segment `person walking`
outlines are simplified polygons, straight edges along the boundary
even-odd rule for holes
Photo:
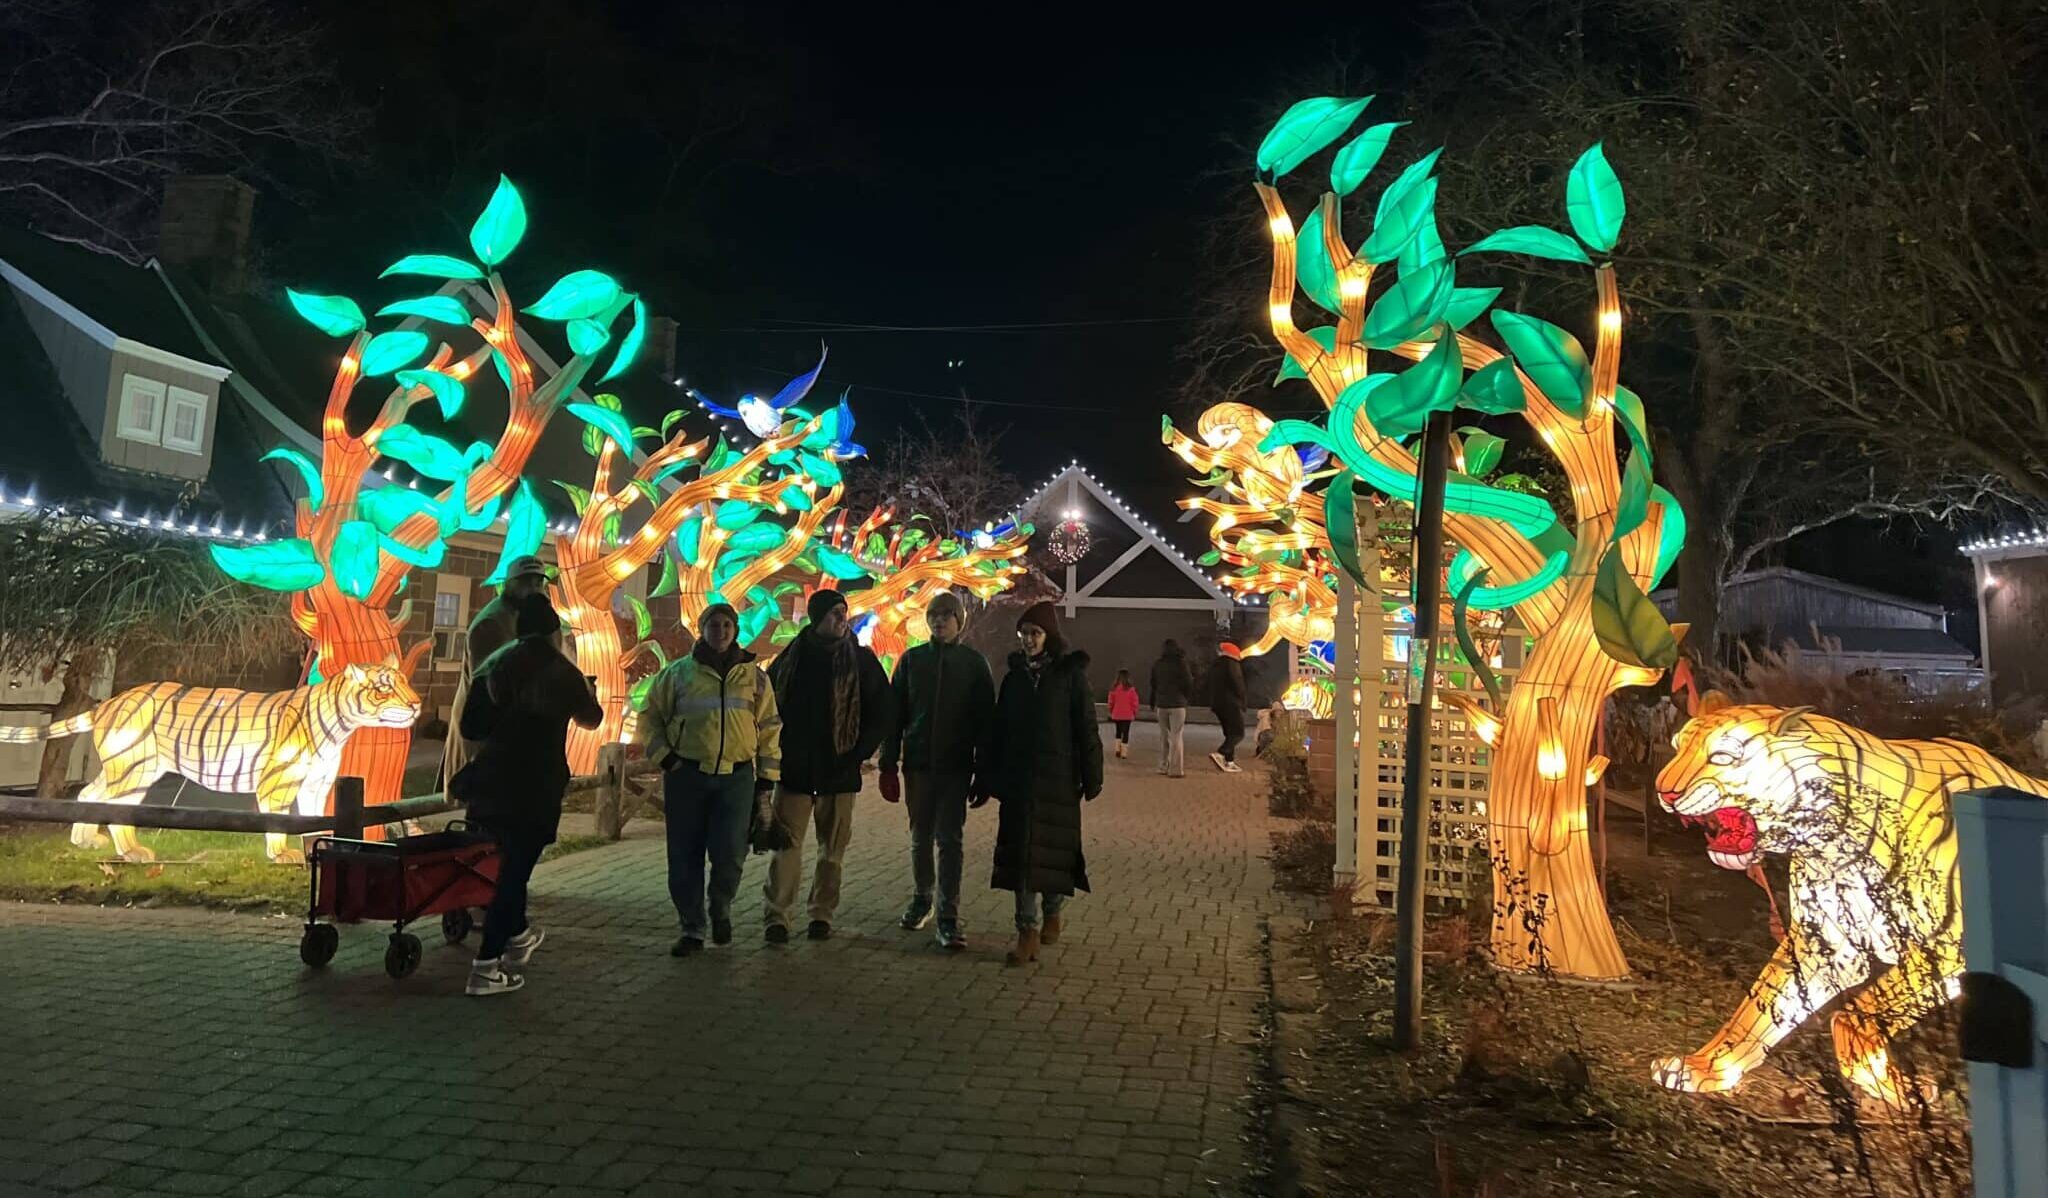
[[[1115,728],[1116,756],[1123,759],[1128,756],[1131,727],[1140,711],[1140,694],[1131,679],[1129,669],[1119,669],[1107,696],[1107,710]]]
[[[788,846],[775,851],[764,890],[765,940],[785,944],[801,878],[805,828],[815,822],[820,848],[808,900],[809,939],[828,940],[840,895],[842,862],[851,837],[854,800],[861,786],[861,764],[876,751],[888,730],[891,712],[888,679],[874,655],[850,634],[846,600],[838,591],[824,588],[808,599],[809,622],[768,669],[777,707],[784,722],[781,735],[782,768],[773,817]]]
[[[991,888],[1014,891],[1017,941],[1006,957],[1015,966],[1036,960],[1041,944],[1055,944],[1062,936],[1064,902],[1077,891],[1088,891],[1081,827],[1081,803],[1099,796],[1103,786],[1103,752],[1086,667],[1089,659],[1085,651],[1069,651],[1061,637],[1055,606],[1044,601],[1029,608],[1018,621],[1019,650],[1011,654],[1000,691],[990,745],[990,766],[979,783],[1001,803]]]
[[[450,794],[466,803],[469,822],[499,840],[500,863],[494,896],[486,911],[481,941],[465,989],[472,997],[508,993],[524,985],[524,976],[511,970],[525,966],[544,939],[544,932],[527,921],[528,881],[546,845],[557,838],[564,791],[570,779],[566,742],[568,724],[598,728],[604,714],[591,686],[561,650],[561,622],[545,594],[534,593],[514,602],[516,639],[486,657],[472,682],[459,733],[481,744],[476,754],[450,782]]]
[[[451,704],[448,733],[444,741],[443,793],[452,793],[448,785],[479,748],[461,730],[473,674],[495,651],[516,638],[516,613],[518,605],[530,595],[546,593],[550,572],[541,557],[526,555],[509,562],[500,592],[475,614],[467,629],[462,669]]]
[[[780,774],[781,721],[772,687],[754,655],[736,643],[738,615],[729,604],[715,603],[703,611],[693,651],[664,668],[652,682],[639,727],[646,755],[662,767],[670,896],[679,918],[680,934],[670,953],[683,958],[703,950],[706,930],[706,862],[709,858],[709,932],[713,946],[732,943],[731,906],[739,888],[757,796],[773,787]]]
[[[1234,759],[1236,749],[1245,732],[1244,709],[1246,698],[1246,689],[1241,663],[1241,650],[1233,643],[1227,641],[1219,644],[1217,658],[1210,668],[1208,676],[1210,706],[1221,724],[1222,740],[1218,749],[1209,756],[1220,770],[1231,773],[1243,772]]]
[[[1189,701],[1194,689],[1193,679],[1184,652],[1174,639],[1163,641],[1160,655],[1150,670],[1149,690],[1157,724],[1160,746],[1158,773],[1172,777],[1184,777],[1184,730]]]
[[[892,721],[880,758],[880,790],[886,801],[906,800],[909,818],[914,894],[899,923],[906,931],[921,928],[933,913],[935,883],[937,894],[937,944],[952,952],[968,947],[958,919],[967,808],[987,802],[971,793],[978,759],[984,752],[994,714],[995,692],[991,671],[981,652],[959,642],[965,626],[965,608],[955,593],[939,592],[925,611],[931,639],[907,651],[898,663],[892,681]]]

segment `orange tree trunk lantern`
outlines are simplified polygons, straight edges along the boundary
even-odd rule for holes
[[[818,522],[837,505],[840,455],[859,450],[844,438],[851,427],[850,413],[795,417],[747,450],[677,432],[621,478],[621,458],[629,461],[638,438],[664,436],[683,416],[672,412],[662,431],[628,426],[615,397],[600,395],[592,408],[574,407],[598,460],[590,491],[566,487],[580,517],[573,533],[558,540],[558,602],[575,635],[575,649],[581,671],[594,678],[606,718],[597,730],[570,729],[570,767],[580,774],[594,771],[599,745],[621,740],[631,699],[626,672],[642,654],[662,662],[648,609],[638,598],[631,600],[634,646],[626,652],[612,602],[622,582],[667,553],[653,596],[679,594],[685,623],[694,631],[697,618],[721,593],[731,595],[753,640],[764,621],[759,581],[782,571],[802,552]],[[643,502],[651,508],[638,528],[626,534],[625,522]],[[789,528],[774,517],[795,515]],[[820,474],[831,481],[821,493]]]
[[[1257,185],[1273,246],[1267,319],[1287,358],[1281,374],[1307,380],[1329,413],[1325,422],[1278,421],[1250,448],[1262,454],[1287,447],[1325,450],[1339,469],[1322,492],[1326,531],[1338,531],[1359,483],[1404,502],[1415,495],[1417,463],[1407,446],[1433,412],[1459,407],[1523,421],[1570,481],[1570,510],[1564,519],[1543,498],[1488,484],[1476,476],[1472,437],[1446,488],[1446,528],[1460,547],[1446,590],[1479,610],[1513,607],[1534,643],[1500,720],[1485,717],[1498,746],[1490,798],[1497,910],[1515,912],[1495,926],[1492,949],[1501,965],[1598,978],[1622,977],[1628,970],[1601,897],[1586,834],[1585,779],[1598,709],[1614,688],[1651,683],[1677,659],[1677,635],[1643,595],[1672,564],[1683,540],[1683,518],[1673,498],[1651,482],[1651,454],[1641,401],[1617,383],[1623,324],[1613,266],[1590,257],[1610,253],[1623,221],[1622,188],[1597,145],[1568,174],[1565,208],[1575,238],[1541,225],[1499,230],[1452,256],[1440,240],[1435,215],[1434,151],[1399,173],[1380,192],[1368,236],[1355,250],[1343,235],[1341,202],[1369,177],[1396,126],[1374,125],[1337,150],[1328,189],[1299,229],[1276,187],[1284,176],[1347,133],[1367,101],[1319,97],[1291,107],[1259,147]],[[1558,325],[1495,305],[1499,287],[1458,287],[1457,261],[1468,254],[1523,253],[1584,265],[1592,274],[1596,299],[1594,350]],[[1305,330],[1295,324],[1296,290],[1335,321]],[[1485,315],[1507,352],[1462,331]],[[1398,371],[1374,371],[1373,351],[1414,364]]]
[[[644,339],[648,313],[642,300],[599,271],[576,270],[556,281],[523,315],[563,325],[572,354],[552,377],[543,377],[520,343],[521,315],[498,269],[523,239],[528,219],[518,191],[503,178],[469,234],[473,258],[433,254],[407,255],[382,274],[439,281],[437,293],[396,300],[376,312],[396,326],[373,334],[360,307],[350,297],[287,292],[296,312],[324,333],[349,340],[325,403],[319,463],[289,448],[274,452],[299,468],[307,493],[297,504],[295,537],[252,547],[213,546],[213,558],[231,577],[269,589],[292,592],[292,615],[313,646],[312,678],[396,659],[410,604],[393,609],[413,567],[434,568],[454,534],[504,524],[505,549],[495,581],[511,557],[537,551],[546,532],[545,513],[520,476],[546,424],[601,360],[609,378],[629,366]],[[507,394],[507,417],[497,441],[460,448],[407,422],[414,405],[432,400],[444,419],[455,419],[486,362],[492,367]],[[407,728],[370,727],[357,732],[344,747],[340,773],[364,778],[366,799],[379,804],[398,798],[410,740]],[[401,463],[431,487],[366,486],[379,459]],[[365,424],[355,397],[365,379],[390,389]],[[487,288],[489,312],[479,316],[449,283]],[[463,353],[438,337],[464,329],[482,342]],[[405,660],[409,670],[425,648],[424,641]]]

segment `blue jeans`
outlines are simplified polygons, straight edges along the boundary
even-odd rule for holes
[[[1015,893],[1016,928],[1021,932],[1038,928],[1040,920],[1040,901],[1042,897],[1044,916],[1057,917],[1070,895],[1046,893],[1042,896],[1029,890],[1020,890]]]
[[[479,828],[494,835],[499,841],[499,871],[493,897],[486,910],[477,960],[500,959],[507,941],[527,930],[526,912],[529,880],[546,845],[539,836],[514,829],[480,824]]]
[[[740,766],[725,775],[704,774],[688,763],[664,776],[664,788],[669,890],[684,938],[705,939],[706,859],[710,861],[709,906],[713,922],[729,922],[731,905],[740,885],[753,806],[754,774],[751,764]]]
[[[917,771],[904,775],[904,797],[909,816],[915,890],[919,899],[930,903],[937,888],[937,913],[940,926],[957,926],[964,851],[963,839],[970,779],[967,773]],[[934,846],[937,860],[934,868]]]

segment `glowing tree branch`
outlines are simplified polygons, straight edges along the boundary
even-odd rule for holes
[[[927,526],[913,522],[884,533],[897,514],[893,507],[874,509],[859,526],[849,529],[843,512],[828,536],[820,539],[820,549],[850,559],[878,581],[847,594],[849,614],[861,636],[888,669],[913,644],[930,638],[923,611],[939,593],[964,587],[984,602],[1009,587],[1028,570],[1023,562],[1034,528],[1014,520],[946,538],[935,537]]]
[[[628,477],[615,479],[615,472],[642,435],[657,435],[653,429],[629,429],[615,396],[599,395],[592,406],[573,405],[571,411],[589,424],[587,445],[596,445],[598,461],[590,491],[568,488],[580,517],[575,532],[556,541],[560,574],[557,603],[575,635],[575,651],[581,672],[594,678],[606,719],[597,729],[570,729],[570,766],[578,774],[594,772],[599,746],[621,740],[629,698],[626,670],[642,653],[665,665],[645,602],[632,598],[634,646],[624,652],[612,601],[621,583],[659,558],[686,518],[729,502],[752,503],[780,513],[815,500],[816,483],[793,468],[773,466],[772,459],[789,459],[819,428],[821,421],[791,422],[781,431],[740,454],[723,445],[689,480],[664,492],[662,484],[700,463],[713,442],[708,438],[692,441],[681,431],[644,458]],[[747,526],[765,532],[733,534],[770,571],[779,568],[782,545],[760,552],[772,523]],[[624,536],[625,521],[643,503],[650,508],[637,529]],[[680,580],[671,562],[656,595],[676,590]],[[733,543],[716,527],[706,547],[714,552]]]
[[[525,314],[564,325],[572,354],[555,375],[541,380],[520,342],[520,315],[497,269],[523,239],[528,219],[518,192],[503,178],[469,234],[473,259],[433,254],[407,256],[383,274],[441,280],[439,292],[387,303],[376,315],[397,320],[397,327],[372,335],[362,310],[348,297],[288,292],[296,312],[321,331],[350,340],[330,389],[321,425],[322,457],[318,464],[292,449],[274,452],[299,468],[308,494],[298,503],[295,538],[248,548],[214,547],[215,560],[230,576],[269,589],[293,592],[293,619],[314,643],[313,677],[331,677],[344,666],[395,663],[409,605],[390,610],[413,567],[433,568],[443,560],[447,538],[505,521],[505,561],[538,548],[545,533],[545,514],[519,478],[545,426],[611,345],[615,323],[630,308],[632,324],[610,357],[606,378],[628,367],[645,338],[646,305],[604,273],[579,269],[559,279]],[[432,399],[445,420],[460,413],[475,373],[488,360],[507,392],[507,419],[497,442],[459,448],[406,422],[413,406]],[[340,773],[363,777],[370,802],[398,798],[410,737],[409,728],[367,728],[348,740]],[[402,463],[419,476],[445,484],[433,494],[391,485],[365,489],[366,478],[379,457]],[[359,383],[389,377],[391,389],[367,427],[353,431],[347,418]],[[416,325],[471,330],[483,343],[461,355]],[[461,294],[479,283],[489,289],[491,311],[477,316]],[[424,650],[424,641],[405,664],[409,670]]]
[[[1489,316],[1509,355],[1459,331],[1490,310],[1500,288],[1461,288],[1435,223],[1435,152],[1412,164],[1382,190],[1367,238],[1355,251],[1343,236],[1339,198],[1356,190],[1375,166],[1396,126],[1371,127],[1336,153],[1329,188],[1299,231],[1276,187],[1278,180],[1345,134],[1368,101],[1319,98],[1295,104],[1260,145],[1258,190],[1274,246],[1268,313],[1274,336],[1286,353],[1283,375],[1305,378],[1330,413],[1324,425],[1281,421],[1259,440],[1258,450],[1311,446],[1327,451],[1341,467],[1324,495],[1348,501],[1357,482],[1406,502],[1416,494],[1416,461],[1406,445],[1433,413],[1460,406],[1493,416],[1519,415],[1562,467],[1572,490],[1569,526],[1541,499],[1488,485],[1466,470],[1453,474],[1446,491],[1447,530],[1462,548],[1451,567],[1451,591],[1481,610],[1512,606],[1536,642],[1501,719],[1475,710],[1469,715],[1498,747],[1490,799],[1498,908],[1505,909],[1511,886],[1544,897],[1544,917],[1497,923],[1493,947],[1500,964],[1595,977],[1619,977],[1628,970],[1600,896],[1586,840],[1585,797],[1594,720],[1607,693],[1620,686],[1653,682],[1676,658],[1676,635],[1644,596],[1676,557],[1684,527],[1674,500],[1654,485],[1642,403],[1617,382],[1623,320],[1612,265],[1594,265],[1583,246],[1609,254],[1624,216],[1621,187],[1597,146],[1581,157],[1568,178],[1566,211],[1578,240],[1538,225],[1502,230],[1461,251],[1527,253],[1591,266],[1596,289],[1597,342],[1590,358],[1569,331],[1504,308]],[[1303,331],[1293,321],[1296,289],[1337,322]],[[1370,371],[1374,349],[1416,363],[1396,374]],[[1379,268],[1390,264],[1396,276],[1368,303]],[[1625,468],[1617,463],[1617,422],[1630,448]],[[1481,569],[1496,583],[1471,585]]]

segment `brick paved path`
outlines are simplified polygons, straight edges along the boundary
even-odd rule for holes
[[[1262,921],[1275,899],[1266,862],[1263,770],[1223,776],[1203,769],[1171,784],[1138,757],[1111,762],[1108,792],[1086,810],[1089,871],[1099,890],[1070,906],[1069,933],[1032,968],[1004,966],[1009,896],[985,889],[995,808],[970,815],[966,913],[974,948],[958,959],[893,926],[909,888],[904,813],[870,793],[860,800],[836,939],[770,949],[759,941],[762,857],[748,862],[734,948],[675,962],[660,840],[644,838],[566,858],[536,875],[535,916],[550,931],[522,993],[486,1001],[459,995],[469,952],[430,941],[419,973],[399,984],[382,975],[383,934],[371,927],[345,928],[337,961],[316,975],[298,965],[295,921],[184,911],[0,905],[0,1193],[377,1194],[1196,1194],[1256,1192],[1242,1174],[1262,968]]]

